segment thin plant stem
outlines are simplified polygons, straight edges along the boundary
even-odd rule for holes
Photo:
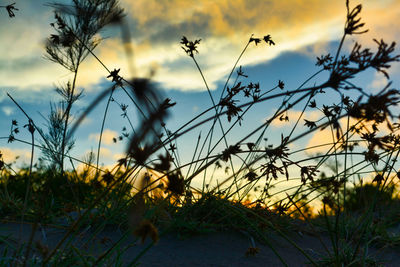
[[[100,151],[102,138],[104,127],[105,122],[109,106],[111,100],[114,92],[114,89],[112,89],[109,97],[107,101],[106,107],[104,113],[102,122],[101,127],[99,138],[97,153],[96,162],[96,168],[97,170],[99,165]]]

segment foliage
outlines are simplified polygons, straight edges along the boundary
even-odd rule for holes
[[[342,51],[346,37],[366,32],[360,17],[362,5],[351,8],[346,0],[347,15],[342,38],[333,57],[329,54],[318,56],[316,66],[321,69],[294,89],[286,89],[284,81],[278,79],[271,89],[249,79],[239,62],[247,50],[262,44],[269,46],[276,45],[270,34],[260,38],[252,35],[235,63],[218,99],[209,87],[198,61],[201,39],[192,41],[183,35],[180,44],[199,72],[211,101],[211,106],[173,132],[165,122],[176,103],[162,95],[154,83],[148,78],[126,79],[120,75],[120,69],[110,70],[95,54],[95,49],[100,43],[99,33],[105,26],[115,24],[122,27],[123,11],[115,0],[73,0],[71,5],[53,4],[55,20],[51,25],[55,33],[48,38],[46,45],[47,58],[60,65],[73,74],[73,79],[55,90],[63,99],[57,104],[51,103],[45,133],[31,118],[10,94],[11,99],[29,120],[24,126],[31,136],[32,156],[36,147],[35,138],[40,138],[40,147],[47,166],[33,164],[33,155],[29,167],[12,173],[11,165],[4,162],[0,152],[0,212],[4,217],[33,222],[33,229],[43,222],[56,222],[62,215],[69,218],[65,236],[53,247],[46,250],[43,246],[33,247],[32,240],[14,249],[14,263],[25,265],[32,259],[30,255],[33,250],[40,255],[39,264],[57,264],[70,258],[69,264],[95,265],[108,264],[120,241],[116,242],[99,256],[84,255],[71,244],[63,252],[59,252],[83,225],[88,225],[99,232],[108,224],[117,224],[128,234],[133,234],[143,242],[149,237],[153,245],[165,232],[176,231],[186,234],[228,229],[244,232],[268,244],[279,259],[285,264],[284,260],[269,242],[266,232],[274,232],[297,248],[314,265],[323,264],[340,266],[377,263],[366,253],[373,240],[390,240],[376,237],[383,234],[388,222],[380,224],[373,222],[385,213],[396,220],[398,213],[384,209],[391,205],[398,206],[399,200],[394,195],[399,176],[396,163],[400,144],[398,115],[395,108],[400,98],[399,90],[392,88],[390,82],[377,94],[369,94],[351,80],[367,70],[373,70],[389,77],[388,68],[400,59],[395,53],[395,43],[374,40],[377,46],[375,53],[356,42],[348,54]],[[96,157],[93,151],[88,157],[83,172],[65,169],[65,161],[77,162],[69,153],[73,148],[73,134],[84,118],[107,98]],[[71,120],[72,108],[83,92],[76,92],[79,67],[88,56],[93,56],[107,71],[110,84],[76,120]],[[131,128],[124,128],[120,137],[113,142],[127,141],[126,153],[111,170],[99,168],[99,162],[102,134],[109,110],[115,103]],[[333,251],[316,260],[288,237],[287,231],[300,226],[299,218],[314,228],[323,221],[324,228],[329,235]],[[292,146],[298,139],[329,128],[333,143],[327,144],[325,153],[313,155],[306,154],[306,147],[294,152]],[[234,138],[232,133],[244,123],[250,109],[255,106],[268,104],[278,100],[275,112],[254,129],[247,130],[242,137]],[[274,122],[289,123],[288,113],[300,105],[302,111],[288,133],[282,133],[278,142],[267,140]],[[206,136],[198,134],[191,160],[180,160],[179,152],[185,149],[178,146],[181,136],[206,129]],[[12,120],[8,142],[15,142],[20,129],[18,121]],[[128,106],[114,98],[114,91],[121,91],[136,109],[132,112]],[[339,103],[325,102],[319,97],[325,94],[339,95]],[[272,192],[278,183],[297,183],[293,188]],[[314,121],[304,118],[306,111],[317,111],[322,118]],[[316,198],[320,202],[321,208],[316,219],[310,208]],[[4,7],[12,18],[16,9],[12,4]],[[129,118],[138,114],[140,122],[135,128]],[[253,245],[245,255],[255,255],[259,250]],[[315,78],[322,73],[327,74],[327,79],[321,82]],[[194,180],[201,182],[201,187],[195,186]],[[225,169],[225,176],[218,173],[220,169]],[[355,220],[360,227],[351,227]],[[369,183],[362,182],[372,175]],[[137,262],[144,251],[131,263]],[[389,131],[380,131],[385,126]],[[295,155],[301,152],[304,158]]]

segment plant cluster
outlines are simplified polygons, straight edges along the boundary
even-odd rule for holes
[[[46,119],[47,132],[38,126],[10,94],[11,99],[26,117],[28,122],[23,126],[31,134],[31,165],[25,169],[15,172],[10,164],[5,164],[0,151],[0,214],[9,219],[33,222],[32,239],[12,251],[13,264],[60,264],[68,258],[73,259],[69,264],[106,265],[115,258],[122,239],[113,244],[99,256],[83,255],[68,241],[86,225],[90,225],[100,232],[107,224],[117,224],[129,234],[133,234],[143,243],[149,236],[153,245],[165,233],[173,230],[191,234],[200,231],[232,229],[246,232],[269,245],[279,259],[286,265],[284,258],[277,252],[266,236],[266,231],[273,231],[296,247],[313,265],[324,264],[339,266],[355,265],[371,261],[366,253],[376,233],[385,233],[378,228],[389,223],[376,223],[376,212],[384,212],[389,218],[396,218],[395,209],[382,210],[383,206],[399,206],[397,186],[399,179],[397,162],[400,151],[399,123],[395,108],[399,101],[400,92],[389,83],[377,94],[370,94],[355,84],[354,79],[367,70],[374,70],[389,78],[388,68],[400,59],[395,53],[395,43],[374,40],[377,46],[375,52],[356,43],[348,54],[342,50],[346,37],[366,32],[360,17],[362,5],[351,8],[346,0],[347,15],[342,38],[334,56],[328,54],[317,57],[316,64],[319,70],[296,88],[287,88],[284,81],[277,79],[273,88],[266,88],[258,82],[249,81],[249,76],[239,64],[246,51],[254,44],[255,50],[263,42],[268,46],[276,45],[270,34],[258,38],[251,35],[234,65],[218,98],[209,86],[197,60],[201,39],[192,41],[183,36],[179,44],[197,68],[210,98],[211,106],[172,132],[168,127],[168,117],[176,102],[164,97],[152,81],[146,78],[126,79],[120,75],[120,68],[111,70],[95,55],[95,49],[100,43],[99,33],[105,27],[113,24],[123,27],[123,11],[116,0],[72,0],[71,5],[53,4],[55,21],[51,25],[55,33],[50,35],[46,44],[46,55],[48,59],[62,66],[73,75],[73,79],[55,89],[62,99],[59,103],[50,103],[50,113]],[[75,102],[83,96],[83,91],[77,92],[77,78],[82,62],[91,55],[107,70],[110,84],[75,120],[71,119]],[[121,116],[130,127],[124,127],[120,136],[112,141],[127,143],[125,154],[110,171],[98,167],[103,133],[108,112],[112,105],[121,110]],[[322,220],[329,234],[332,250],[327,249],[325,258],[314,259],[288,237],[286,229],[293,227],[290,222],[304,220],[313,228],[316,221]],[[80,123],[102,100],[106,100],[97,153],[92,152],[84,162],[70,156],[74,144],[73,136]],[[52,222],[61,216],[69,217],[64,237],[53,247],[46,247],[42,244],[33,245],[33,234],[41,222]],[[272,101],[280,101],[275,111],[262,123],[238,138],[233,132],[245,122],[252,107],[263,105]],[[307,147],[294,152],[291,147],[297,140],[307,137],[320,130],[330,130],[332,143],[315,145],[326,148],[324,153],[312,155],[307,153]],[[205,128],[206,136],[198,134],[191,159],[180,159],[179,138]],[[289,112],[300,107],[301,112],[288,133],[282,133],[278,142],[267,139],[274,122],[290,124]],[[21,130],[17,121],[12,120],[7,143],[23,142],[16,137]],[[329,103],[320,97],[326,94],[338,95],[339,103]],[[315,120],[303,118],[308,111],[317,111],[322,118]],[[37,146],[42,152],[41,162],[33,164],[33,155]],[[254,244],[245,252],[246,256],[254,256],[260,250]],[[10,17],[14,17],[16,8],[12,4],[5,7]],[[119,100],[115,92],[123,93],[131,103],[127,104]],[[76,162],[84,163],[87,167],[79,174],[75,168]],[[280,183],[297,184],[280,191],[275,189]],[[313,214],[311,206],[318,199],[322,208]],[[360,220],[360,229],[350,229],[351,220]],[[131,119],[133,114],[139,115],[140,123],[134,126]],[[323,72],[329,77],[321,83],[317,78]],[[137,263],[147,248],[131,262]],[[66,169],[66,159],[71,163],[72,169]],[[31,257],[32,250],[40,258]],[[78,212],[74,219],[70,212]]]

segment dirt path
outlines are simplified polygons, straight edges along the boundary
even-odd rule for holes
[[[284,266],[270,247],[257,241],[253,242],[259,250],[255,256],[246,256],[247,249],[253,246],[251,237],[245,233],[239,232],[220,232],[197,235],[186,238],[181,238],[177,235],[170,234],[162,236],[157,244],[150,248],[139,261],[141,266]],[[93,234],[92,229],[82,229],[73,243],[82,250],[93,255],[97,255],[123,236],[122,231],[115,226],[108,226],[84,247],[83,245]],[[297,249],[282,238],[275,236],[267,236],[270,243],[289,266],[307,266],[308,259]],[[325,251],[319,239],[309,234],[302,234],[294,233],[289,237],[312,257],[317,258]],[[134,236],[129,236],[121,243],[121,247],[130,246],[121,257],[125,265],[130,262],[152,242],[148,240],[143,244],[136,242]],[[35,234],[35,239],[52,248],[64,234],[65,230],[49,227],[41,227]],[[400,251],[393,248],[387,248],[383,250],[371,249],[370,253],[385,262],[382,266],[400,266]],[[15,243],[20,234],[20,225],[13,223],[2,223],[0,227],[0,236],[9,236],[10,243]],[[27,242],[30,233],[31,225],[23,225],[22,239]],[[322,241],[329,246],[330,242],[327,236],[321,236]]]

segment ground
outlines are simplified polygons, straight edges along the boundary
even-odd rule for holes
[[[230,230],[191,235],[192,236],[182,236],[178,233],[171,233],[160,236],[160,240],[142,255],[139,261],[139,266],[284,266],[269,246],[253,239],[246,231],[234,231]],[[109,225],[96,235],[90,227],[83,228],[79,231],[74,244],[82,252],[97,255],[123,236],[123,231],[116,225]],[[320,258],[325,252],[322,242],[329,248],[331,247],[328,235],[323,233],[314,234],[310,231],[294,231],[288,236],[314,259]],[[310,266],[306,257],[292,245],[275,234],[271,234],[266,237],[268,241],[289,266]],[[22,229],[18,223],[2,223],[0,228],[0,233],[3,239],[8,235],[7,242],[16,244],[19,237],[26,242],[29,238],[32,224],[23,224]],[[121,244],[121,248],[127,246],[129,247],[120,260],[124,267],[152,243],[148,238],[143,244],[131,235],[127,235]],[[61,239],[66,230],[48,225],[39,227],[35,234],[35,242],[38,241],[51,248]],[[400,266],[400,250],[388,247],[378,249],[371,246],[369,253],[381,262],[382,266]],[[245,255],[249,248],[256,246],[259,252],[254,255]],[[89,240],[86,246],[81,245]]]

